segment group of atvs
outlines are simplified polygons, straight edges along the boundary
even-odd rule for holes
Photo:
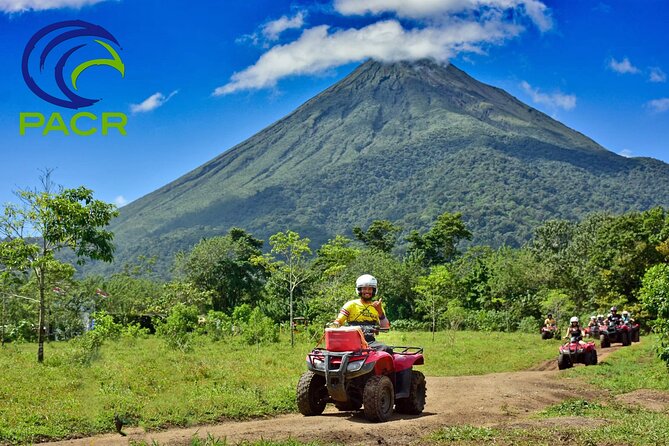
[[[591,339],[599,339],[601,348],[607,348],[616,342],[628,347],[633,342],[639,342],[640,336],[640,328],[639,323],[628,317],[615,318],[610,315],[605,320],[602,316],[592,317],[588,327],[583,330],[584,335]],[[581,336],[565,336],[566,342],[559,347],[559,353],[557,361],[559,370],[570,368],[575,364],[596,365],[598,361],[595,342],[591,341],[584,342]],[[550,339],[559,335],[557,325],[546,325],[541,328],[541,339]]]

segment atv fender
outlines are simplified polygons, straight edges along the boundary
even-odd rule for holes
[[[392,358],[389,354],[383,352],[383,354],[380,354],[376,360],[374,368],[374,375],[389,375],[395,371]]]
[[[404,371],[404,370],[412,368],[415,365],[420,365],[424,364],[424,358],[422,354],[409,354],[411,355],[395,354],[394,357],[394,367],[396,372]]]

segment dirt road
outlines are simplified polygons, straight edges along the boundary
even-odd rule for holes
[[[479,426],[489,426],[519,423],[532,413],[569,398],[593,399],[601,395],[601,391],[584,390],[582,384],[568,379],[558,379],[556,360],[551,360],[538,365],[527,371],[458,377],[427,377],[427,402],[424,413],[419,416],[395,415],[388,423],[376,424],[367,422],[360,412],[339,412],[329,406],[324,415],[308,418],[298,414],[285,415],[272,418],[243,422],[227,422],[219,424],[146,433],[141,428],[128,428],[126,437],[115,434],[51,443],[47,444],[64,446],[105,445],[126,445],[132,441],[144,441],[151,444],[154,440],[161,444],[187,444],[194,435],[205,437],[209,434],[215,437],[225,438],[232,444],[244,440],[274,439],[279,440],[290,438],[306,441],[318,440],[330,443],[343,443],[349,445],[406,445],[427,434],[442,427],[463,424]],[[600,356],[600,361],[617,348],[613,347]]]

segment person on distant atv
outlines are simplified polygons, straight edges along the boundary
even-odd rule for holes
[[[580,326],[578,317],[575,316],[570,319],[570,324],[565,338],[569,339],[576,338],[580,344],[585,344],[582,339],[582,331]]]
[[[623,312],[622,310],[621,316],[622,322],[626,324],[630,324],[633,322],[633,318],[632,320],[630,314],[628,311],[624,310]]]
[[[556,328],[557,326],[556,320],[553,317],[552,313],[548,313],[546,318],[544,322],[544,327],[549,328]]]
[[[333,324],[338,327],[346,323],[349,325],[357,325],[378,326],[382,328],[390,328],[390,323],[385,315],[380,298],[378,301],[372,301],[373,297],[377,294],[378,286],[377,279],[371,275],[366,274],[359,277],[356,281],[356,292],[360,298],[349,301],[343,306]],[[365,333],[365,339],[371,348],[378,350],[382,350],[392,352],[388,347],[383,344],[376,341],[374,335],[370,333]]]
[[[602,314],[598,314],[600,315],[597,315],[597,321],[598,325],[604,325],[605,323],[605,319],[603,315]]]
[[[617,308],[616,306],[612,306],[610,310],[610,312],[608,320],[609,324],[613,323],[613,324],[617,325],[619,324],[621,320],[621,316],[617,313]]]
[[[590,319],[588,326],[588,328],[592,328],[598,326],[597,316],[591,316]]]

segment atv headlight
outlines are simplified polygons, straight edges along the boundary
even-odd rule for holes
[[[350,372],[355,372],[361,369],[361,368],[365,361],[364,359],[360,359],[362,360],[351,361],[347,366],[347,371]]]
[[[325,363],[323,359],[315,358],[312,359],[312,364],[315,369],[320,370],[325,370]]]

